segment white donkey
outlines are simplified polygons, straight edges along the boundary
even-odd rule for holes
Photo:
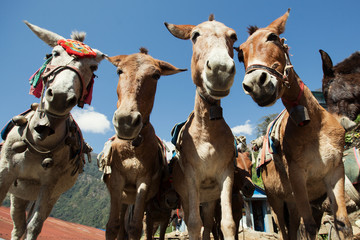
[[[54,205],[62,193],[71,188],[76,182],[78,175],[82,171],[84,163],[84,153],[92,151],[83,140],[79,129],[69,113],[77,103],[81,108],[85,102],[90,104],[94,72],[105,55],[99,51],[91,48],[81,42],[85,39],[85,33],[72,33],[72,39],[66,39],[57,34],[25,22],[28,27],[41,39],[53,48],[51,55],[32,80],[32,93],[37,97],[41,96],[40,105],[32,105],[32,109],[25,115],[17,116],[12,119],[12,127],[6,128],[8,132],[1,151],[0,168],[0,203],[2,203],[7,193],[11,192],[11,215],[14,225],[12,232],[12,239],[20,239],[25,233],[25,239],[36,239],[40,233],[44,222],[49,215]],[[26,219],[26,209],[30,202],[34,204]]]

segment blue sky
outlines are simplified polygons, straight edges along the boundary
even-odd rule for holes
[[[174,75],[161,77],[159,81],[153,110],[150,120],[160,138],[170,142],[170,132],[174,124],[186,120],[194,105],[195,87],[192,81],[190,69],[192,50],[191,42],[175,38],[168,32],[163,23],[186,24],[196,25],[207,20],[210,13],[214,13],[215,19],[234,29],[238,36],[237,47],[247,39],[246,26],[253,25],[264,27],[291,8],[284,36],[290,48],[291,60],[295,70],[309,88],[313,90],[321,88],[322,70],[319,49],[327,51],[335,64],[341,61],[359,48],[360,33],[358,26],[360,19],[358,12],[360,5],[359,0],[329,1],[288,0],[278,1],[259,0],[255,1],[229,0],[184,0],[180,1],[162,0],[133,0],[129,1],[111,0],[98,1],[92,0],[33,1],[18,0],[16,1],[2,1],[0,9],[0,27],[1,31],[0,46],[1,85],[0,104],[2,112],[0,116],[0,129],[12,117],[24,111],[34,102],[39,102],[36,98],[28,94],[29,88],[28,79],[43,63],[45,55],[52,49],[35,36],[24,24],[24,20],[57,33],[69,39],[72,30],[86,31],[87,35],[85,41],[90,47],[98,49],[110,56],[136,53],[140,47],[146,47],[154,58],[166,61],[180,68],[188,68],[187,72]],[[116,105],[116,88],[118,79],[115,66],[104,60],[96,73],[98,77],[95,81],[92,105],[81,110],[78,108],[73,112],[82,128],[85,139],[94,149],[96,153],[101,152],[104,142],[115,133],[111,121]],[[222,102],[224,117],[230,127],[236,130],[235,134],[247,136],[248,142],[256,137],[255,128],[261,117],[274,113],[279,113],[283,108],[281,102],[266,108],[259,107],[243,91],[241,85],[244,75],[244,68],[235,57],[237,71],[234,84],[230,93]]]

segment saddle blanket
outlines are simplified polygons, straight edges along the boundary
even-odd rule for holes
[[[268,125],[266,134],[263,139],[263,143],[262,148],[260,152],[260,161],[257,162],[257,172],[258,178],[260,175],[260,168],[269,162],[274,159],[274,154],[277,154],[277,150],[276,150],[279,145],[280,128],[280,124],[286,112],[285,108],[272,122]]]

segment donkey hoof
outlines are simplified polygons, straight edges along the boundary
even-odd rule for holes
[[[22,116],[16,116],[12,118],[12,120],[16,126],[21,126],[27,123],[27,121],[26,117]]]
[[[25,151],[27,148],[27,147],[26,143],[22,141],[17,141],[19,142],[15,142],[11,147],[12,150],[17,153],[21,153]]]
[[[45,158],[42,162],[41,164],[44,169],[45,169],[49,168],[53,166],[54,162],[52,158]]]

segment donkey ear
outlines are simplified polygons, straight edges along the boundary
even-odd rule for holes
[[[166,22],[164,23],[167,28],[172,35],[178,38],[186,40],[191,38],[190,37],[190,36],[192,29],[196,26],[192,25],[180,25],[170,24]]]
[[[49,46],[54,47],[57,45],[58,40],[62,39],[66,39],[65,38],[55,33],[45,29],[41,28],[26,21],[23,22],[39,37],[39,38],[49,45]]]
[[[108,56],[100,51],[101,50],[95,49],[91,49],[97,54],[95,59],[98,63],[102,61],[103,59],[108,58]]]
[[[180,72],[187,71],[187,69],[181,69],[177,68],[169,63],[165,62],[166,61],[157,60],[161,69],[161,75],[172,75]]]
[[[270,28],[275,30],[275,31],[278,35],[282,34],[285,30],[285,26],[289,15],[290,9],[290,7],[285,14],[272,22],[267,28]]]
[[[333,77],[334,76],[333,65],[332,61],[329,55],[324,51],[320,49],[319,51],[321,55],[322,62],[322,66],[324,75],[325,76]]]
[[[122,59],[126,57],[128,55],[118,55],[116,56],[111,57],[105,56],[105,57],[108,61],[112,63],[115,67],[119,67],[118,66],[122,60]]]

